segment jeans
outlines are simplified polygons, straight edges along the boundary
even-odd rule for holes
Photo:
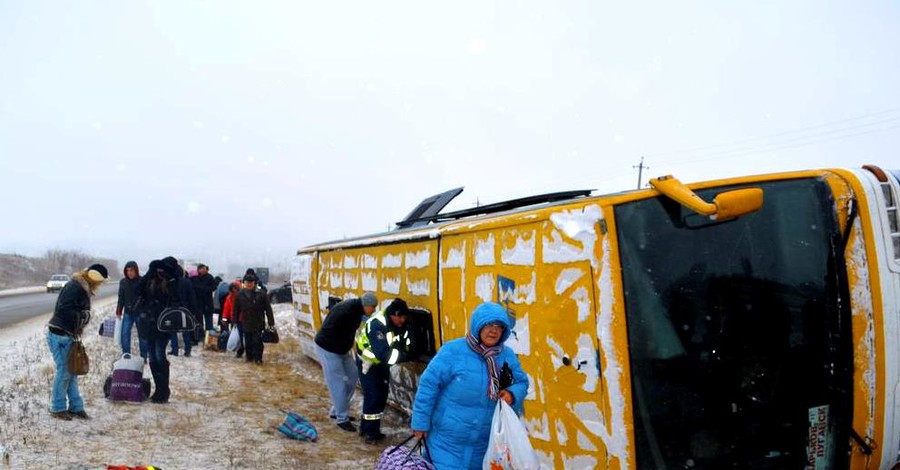
[[[193,342],[193,331],[186,331],[181,333],[183,342],[184,353],[186,356],[190,354]],[[178,333],[171,333],[170,339],[171,343],[171,355],[178,355]]]
[[[205,330],[209,331],[210,330],[214,330],[213,316],[213,312],[209,312],[203,314],[205,329]]]
[[[123,353],[131,354],[132,327],[136,325],[136,317],[126,311],[122,317],[122,329],[120,333],[121,347]],[[144,358],[148,358],[148,343],[139,337],[138,341],[140,356]]]
[[[347,422],[351,400],[358,380],[358,370],[351,352],[344,354],[337,354],[327,351],[316,344],[317,355],[323,368],[325,380],[331,396],[332,404],[329,415],[336,416],[337,423]]]
[[[51,412],[71,411],[76,412],[84,410],[84,403],[79,391],[77,377],[69,373],[67,363],[67,357],[73,341],[73,337],[58,335],[48,331],[47,336],[48,347],[53,357],[56,369],[51,391]]]

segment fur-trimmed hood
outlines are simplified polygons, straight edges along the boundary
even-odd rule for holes
[[[93,293],[90,287],[90,284],[88,280],[84,271],[80,271],[72,274],[72,279],[79,283],[79,284],[87,293],[92,295]]]

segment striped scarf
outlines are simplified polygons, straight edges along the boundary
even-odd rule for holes
[[[489,384],[487,393],[491,400],[497,400],[499,396],[499,368],[497,367],[496,358],[503,349],[501,344],[492,347],[488,347],[482,344],[476,337],[469,333],[466,337],[469,347],[475,352],[484,358],[487,364],[489,379]]]

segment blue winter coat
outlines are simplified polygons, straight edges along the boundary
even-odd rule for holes
[[[459,338],[444,344],[429,364],[421,377],[413,406],[411,428],[416,431],[428,431],[427,444],[433,462],[437,470],[480,469],[488,444],[492,419],[496,404],[487,394],[489,381],[486,361],[469,347],[465,338]],[[510,348],[504,348],[497,358],[497,366],[501,369],[506,362],[513,372],[513,384],[505,389],[514,395],[513,407],[520,415],[523,411],[523,403],[528,387],[528,380],[515,353]],[[482,327],[489,323],[499,321],[506,326],[500,344],[504,344],[510,334],[511,325],[507,314],[501,305],[494,303],[483,303],[474,310],[470,324],[470,331],[477,337]]]

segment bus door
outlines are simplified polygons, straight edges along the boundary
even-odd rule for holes
[[[530,326],[532,355],[528,359],[535,392],[535,401],[526,403],[530,434],[537,449],[541,450],[545,441],[554,442],[554,468],[605,468],[606,451],[602,436],[605,428],[600,396],[603,385],[601,381],[597,339],[597,315],[594,272],[589,261],[539,265],[541,288],[537,308],[532,309]]]

